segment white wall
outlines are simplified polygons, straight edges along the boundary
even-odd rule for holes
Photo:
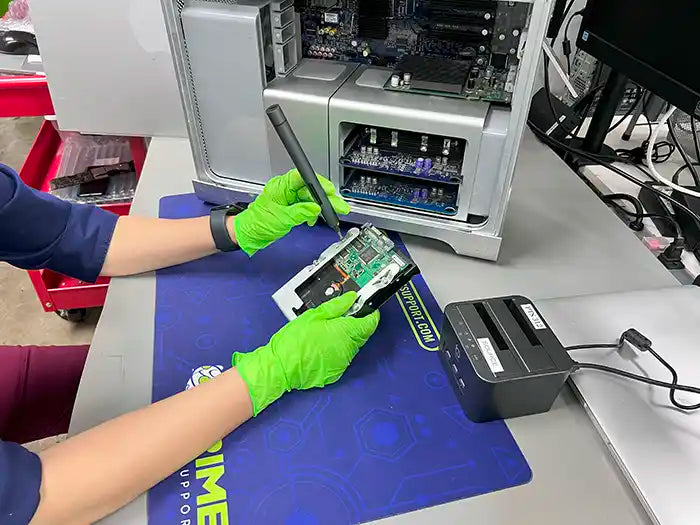
[[[31,0],[31,11],[54,105],[61,128],[85,132],[123,135],[187,137],[185,123],[161,8],[160,0]]]

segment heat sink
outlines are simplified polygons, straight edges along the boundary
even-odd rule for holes
[[[397,71],[412,74],[411,87],[415,89],[456,94],[462,94],[471,66],[471,62],[440,58],[413,55],[403,57],[397,66]]]
[[[389,34],[388,19],[391,15],[392,0],[360,0],[358,8],[359,22],[358,30],[360,38],[385,40]]]

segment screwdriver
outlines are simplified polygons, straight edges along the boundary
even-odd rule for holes
[[[271,122],[291,159],[316,203],[321,207],[321,215],[325,221],[338,235],[342,241],[343,237],[340,228],[340,221],[309,160],[288,121],[281,107],[276,104],[267,108],[266,112]]]

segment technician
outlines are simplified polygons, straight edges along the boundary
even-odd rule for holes
[[[342,317],[357,298],[352,292],[304,314],[277,332],[265,346],[246,354],[234,353],[232,360],[233,368],[209,382],[148,407],[110,421],[55,446],[37,456],[16,444],[0,441],[0,523],[7,524],[90,524],[117,510],[196,457],[287,392],[322,387],[337,381],[378,326],[379,313],[360,319]],[[224,210],[211,218],[172,220],[117,216],[95,207],[68,203],[26,187],[12,170],[0,164],[0,260],[25,269],[47,268],[90,282],[101,276],[122,276],[146,272],[211,255],[233,242],[250,256],[289,233],[296,225],[315,223],[320,213],[296,171],[271,179],[260,196],[244,212],[229,218]],[[0,386],[27,373],[27,358],[20,369],[0,355]],[[320,178],[338,214],[347,214],[350,206],[338,196],[329,180]],[[4,407],[14,399],[0,399],[0,417]],[[0,437],[11,431],[0,426]],[[216,414],[216,417],[199,417],[203,414]]]

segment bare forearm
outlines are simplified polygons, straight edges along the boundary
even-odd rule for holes
[[[100,275],[113,277],[138,274],[188,262],[216,253],[216,249],[210,229],[208,217],[189,219],[173,220],[128,216],[119,219]],[[233,235],[233,228],[230,226],[230,234]]]
[[[50,449],[41,455],[43,470],[40,506],[31,525],[60,523],[65,524],[91,523],[117,510],[199,455],[243,423],[252,417],[252,405],[247,386],[236,370],[232,369],[210,382],[146,408],[126,415],[92,429]],[[206,417],[201,414],[217,414],[217,417]]]

